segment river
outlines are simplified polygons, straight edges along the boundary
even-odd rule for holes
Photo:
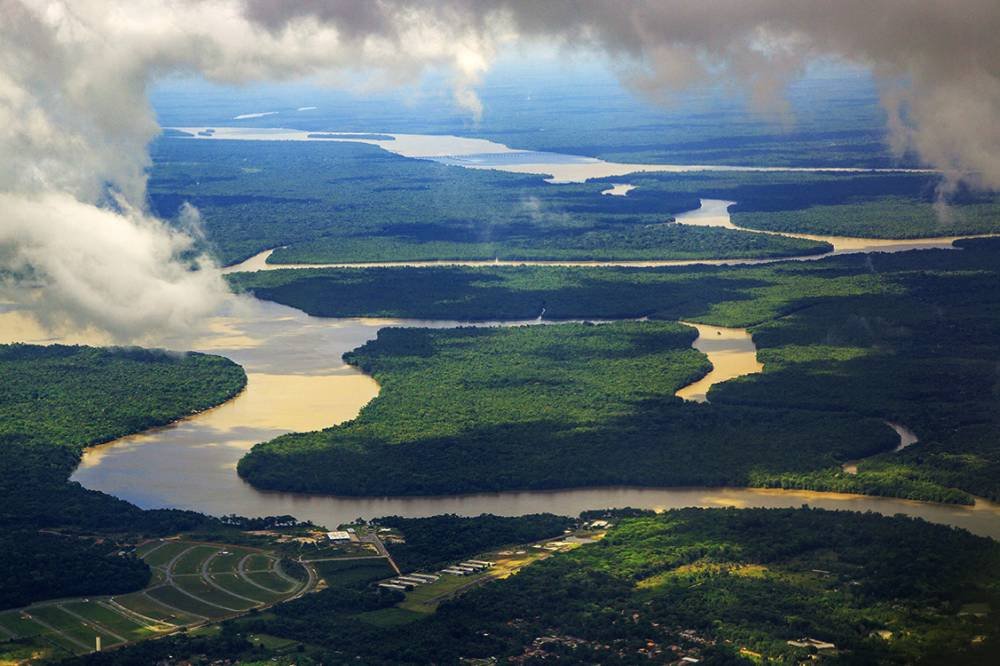
[[[283,264],[267,262],[274,249],[265,250],[240,263],[224,268],[225,273],[270,270],[312,268],[394,267],[425,268],[447,266],[545,266],[588,267],[617,266],[642,268],[657,267],[678,267],[698,265],[732,266],[739,265],[764,265],[784,261],[812,261],[836,255],[875,252],[900,252],[912,250],[941,249],[955,250],[954,241],[966,238],[976,238],[985,236],[950,236],[913,239],[874,239],[765,231],[739,227],[732,223],[727,208],[735,202],[702,198],[698,209],[678,214],[674,223],[693,226],[717,227],[770,235],[780,235],[829,243],[833,249],[827,253],[796,256],[748,259],[643,260],[629,261],[519,260],[452,260],[351,263]]]
[[[687,322],[680,322],[697,329],[698,336],[691,346],[705,354],[712,365],[711,371],[702,378],[678,390],[675,395],[685,400],[706,403],[708,391],[712,385],[742,376],[759,373],[763,370],[763,366],[757,359],[756,348],[747,329],[721,327]]]
[[[311,430],[349,420],[378,393],[376,382],[340,360],[340,355],[374,337],[378,329],[388,325],[447,327],[462,324],[456,321],[438,321],[314,318],[294,309],[272,303],[234,298],[210,324],[210,332],[192,343],[197,350],[222,354],[244,365],[250,378],[246,390],[229,402],[180,422],[88,449],[72,479],[89,488],[107,492],[146,508],[185,508],[212,514],[270,515],[289,514],[332,527],[360,516],[368,518],[382,515],[425,516],[443,513],[515,515],[545,511],[573,515],[585,509],[628,506],[661,509],[689,506],[796,507],[805,503],[819,507],[907,514],[968,529],[974,533],[1000,538],[1000,506],[981,501],[971,508],[886,498],[817,492],[727,488],[594,488],[536,492],[510,492],[438,497],[394,497],[360,498],[317,496],[258,491],[235,475],[235,464],[252,445],[285,432]],[[106,344],[100,336],[83,333],[55,339],[15,309],[0,313],[0,341]],[[735,349],[709,335],[702,346],[717,363],[719,353],[746,354],[748,335],[731,336]]]
[[[559,153],[515,149],[489,140],[448,135],[388,134],[380,135],[392,138],[360,138],[356,133],[320,132],[280,128],[217,127],[176,127],[167,129],[188,133],[182,140],[220,140],[326,142],[333,141],[367,143],[405,157],[433,160],[445,164],[477,169],[486,169],[547,176],[548,183],[583,182],[590,179],[612,177],[642,172],[681,173],[703,171],[860,173],[877,172],[908,173],[933,173],[922,169],[883,169],[828,167],[758,167],[750,166],[625,163],[608,162],[600,159]]]
[[[593,488],[535,492],[510,492],[438,497],[335,497],[259,491],[242,481],[235,472],[236,463],[252,445],[287,432],[313,430],[348,421],[379,392],[377,384],[369,377],[342,362],[341,355],[375,337],[377,330],[388,325],[450,327],[463,322],[371,319],[321,319],[281,305],[234,295],[209,323],[207,332],[192,342],[164,339],[155,343],[168,348],[190,348],[224,355],[243,365],[249,375],[247,389],[225,404],[167,426],[88,449],[72,478],[86,487],[116,495],[144,508],[184,508],[216,515],[234,513],[251,516],[288,514],[332,527],[360,516],[368,518],[392,514],[415,517],[445,513],[515,515],[544,511],[572,515],[587,509],[630,506],[657,510],[690,506],[787,507],[810,506],[916,516],[1000,539],[1000,505],[981,500],[969,507],[846,494],[739,488]],[[677,392],[685,400],[705,400],[710,385],[737,376],[761,371],[748,332],[694,324],[700,333],[693,346],[707,353],[715,368],[705,378]],[[22,312],[0,307],[0,342],[110,344],[101,334],[85,331],[55,338]],[[678,216],[678,222],[724,226],[729,222],[725,201],[704,200],[701,210]],[[259,255],[238,269],[270,268]],[[853,239],[860,247],[883,242]],[[660,265],[647,262],[617,262],[621,265]],[[945,243],[940,238],[911,243]],[[907,248],[883,245],[889,252]]]

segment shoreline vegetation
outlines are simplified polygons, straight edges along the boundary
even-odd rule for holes
[[[116,556],[118,536],[124,533],[162,534],[213,523],[217,520],[190,511],[166,510],[144,511],[122,500],[67,482],[85,448],[171,423],[229,400],[245,388],[246,377],[241,367],[224,357],[195,353],[180,354],[135,348],[96,348],[80,346],[0,345],[0,374],[5,378],[0,393],[0,479],[2,546],[5,557],[0,608],[23,605],[36,600],[62,596],[115,593],[141,588],[149,578],[149,569],[135,558]],[[93,534],[117,535],[106,539]]]
[[[812,410],[767,409],[688,403],[675,397],[676,390],[704,376],[711,367],[703,354],[689,348],[697,334],[692,328],[671,322],[638,321],[595,324],[555,324],[506,328],[382,329],[377,339],[345,355],[344,360],[376,378],[382,390],[354,421],[314,433],[290,434],[254,447],[238,464],[241,476],[262,489],[347,495],[424,495],[616,485],[655,486],[747,486],[759,475],[805,474],[892,449],[899,438],[878,419]]]
[[[948,194],[944,216],[938,201],[940,176],[929,174],[876,173],[700,172],[677,174],[638,173],[580,183],[552,184],[540,176],[472,169],[394,155],[372,145],[337,141],[294,142],[190,141],[166,138],[153,142],[149,200],[155,213],[167,219],[176,218],[185,201],[199,209],[206,233],[203,248],[215,254],[223,265],[232,265],[273,247],[272,263],[356,263],[439,260],[664,260],[773,258],[824,253],[830,248],[825,243],[738,230],[672,224],[675,215],[697,209],[702,198],[738,201],[732,209],[734,223],[751,229],[880,238],[915,238],[1000,232],[1000,195],[959,190]],[[635,187],[625,196],[602,196],[608,186],[625,181]]]
[[[993,358],[997,345],[995,285],[1000,278],[994,259],[997,240],[960,241],[961,251],[923,251],[895,254],[837,257],[802,264],[759,267],[701,267],[678,269],[443,268],[439,269],[309,269],[229,275],[233,287],[322,316],[367,316],[485,320],[529,318],[545,308],[546,318],[607,319],[647,316],[651,319],[686,319],[722,326],[750,326],[766,369],[762,375],[744,377],[713,387],[709,410],[746,409],[754,413],[819,414],[823,418],[891,420],[905,423],[921,436],[919,444],[894,454],[887,442],[867,449],[887,452],[860,462],[857,475],[843,474],[838,465],[758,468],[739,478],[739,485],[837,491],[969,504],[974,496],[1000,500],[1000,458]],[[337,493],[427,494],[433,486],[420,482],[408,487],[384,475],[371,487],[355,478],[325,478],[313,468],[307,476],[262,471],[263,451],[288,464],[279,451],[287,445],[314,463],[324,437],[336,438],[333,432],[292,435],[258,447],[240,464],[241,474],[261,487]],[[550,463],[551,477],[562,481],[512,481],[485,474],[461,490],[586,485],[557,463]],[[394,455],[419,452],[416,436],[408,449],[366,448],[362,437],[329,449],[360,464],[372,450]],[[435,439],[420,455],[440,451],[475,460],[483,452]],[[385,370],[363,352],[353,358],[365,370]],[[390,362],[392,345],[385,344],[377,361]],[[382,413],[377,408],[364,411],[360,422]],[[315,449],[306,455],[298,446],[307,440]],[[632,478],[641,485],[663,485],[660,481]],[[698,479],[699,484],[722,485],[722,480]],[[620,482],[621,476],[606,474],[603,482]]]

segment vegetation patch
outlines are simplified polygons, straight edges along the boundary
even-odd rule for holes
[[[164,139],[152,146],[154,165],[150,182],[150,202],[160,215],[173,219],[185,201],[198,207],[208,236],[208,244],[224,263],[234,263],[264,250],[278,248],[269,261],[283,263],[368,262],[449,259],[640,259],[785,256],[826,252],[830,247],[821,243],[721,229],[693,228],[669,224],[677,213],[699,208],[697,191],[634,191],[627,197],[601,196],[605,183],[551,185],[540,176],[471,169],[393,155],[375,146],[330,141],[284,142],[199,141]]]
[[[816,426],[831,418],[881,418],[902,423],[918,434],[920,444],[862,462],[857,475],[844,474],[837,463],[781,470],[767,462],[767,446],[751,444],[756,425],[748,422],[739,441],[755,449],[757,466],[748,465],[747,476],[731,476],[722,482],[890,495],[970,504],[972,494],[1000,500],[1000,425],[994,360],[999,350],[998,240],[961,241],[961,249],[850,256],[769,266],[648,269],[521,267],[275,271],[231,276],[234,285],[318,315],[474,319],[524,319],[545,309],[545,318],[615,318],[647,316],[660,319],[683,319],[724,326],[751,326],[765,373],[717,385],[690,432],[711,426],[713,414],[748,420],[749,416],[717,410],[738,406],[798,418],[817,411]],[[665,472],[692,458],[675,449],[675,457],[661,466],[658,483],[669,481]],[[800,442],[813,438],[808,422],[797,433]],[[622,447],[644,440],[642,435],[619,438]],[[702,429],[703,441],[720,441],[719,433]],[[792,427],[788,421],[773,426],[775,434]],[[303,437],[315,443],[334,432]],[[741,465],[728,450],[731,471]],[[579,473],[576,460],[563,479]],[[650,403],[660,415],[677,413]],[[585,446],[573,453],[585,462]],[[685,484],[711,481],[687,477]]]
[[[150,578],[147,566],[128,552],[132,547],[118,538],[91,538],[86,532],[126,532],[144,527],[152,531],[206,520],[188,512],[157,511],[143,512],[127,503],[65,482],[86,447],[175,420],[224,401],[242,390],[246,380],[241,367],[224,358],[200,354],[177,354],[139,349],[100,349],[62,345],[43,346],[0,345],[0,499],[0,546],[5,554],[0,570],[0,607],[20,606],[44,598],[119,593],[143,587]]]
[[[812,471],[892,448],[896,435],[878,420],[828,412],[711,406],[686,403],[673,395],[677,389],[703,376],[709,370],[704,355],[689,348],[697,333],[690,327],[668,322],[621,322],[606,324],[566,324],[504,328],[382,329],[376,339],[344,357],[372,375],[381,383],[381,394],[351,422],[319,432],[284,436],[257,446],[239,462],[239,474],[261,488],[363,495],[426,494],[624,484],[645,485],[747,485],[756,471]]]

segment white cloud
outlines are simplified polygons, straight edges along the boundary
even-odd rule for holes
[[[635,86],[652,93],[707,80],[748,87],[760,103],[781,109],[779,90],[811,57],[832,55],[869,66],[883,84],[895,146],[915,148],[932,165],[985,186],[1000,188],[1000,11],[995,0],[818,0],[810,3],[779,0],[631,0],[622,4],[598,0],[413,0],[275,2],[269,0],[0,0],[0,254],[7,269],[29,270],[41,286],[47,316],[95,323],[125,338],[161,326],[187,326],[218,301],[224,287],[207,260],[199,272],[188,271],[184,237],[144,213],[148,142],[159,132],[145,93],[154,79],[171,74],[196,75],[231,83],[313,76],[329,82],[360,70],[386,84],[409,82],[427,68],[450,68],[456,102],[477,116],[483,110],[475,88],[501,49],[518,40],[560,47],[599,50],[620,64]]]

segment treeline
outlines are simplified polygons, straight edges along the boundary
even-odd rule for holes
[[[215,252],[224,263],[234,263],[260,251],[278,247],[270,261],[289,263],[361,262],[447,259],[640,259],[785,256],[826,252],[825,244],[721,229],[681,227],[669,223],[676,214],[700,207],[697,191],[636,191],[625,197],[601,196],[605,183],[551,184],[539,176],[470,169],[397,156],[368,145],[334,142],[213,142],[167,139],[154,143],[149,200],[159,215],[172,219],[186,200],[199,208],[208,236],[205,248]]]
[[[4,555],[0,560],[0,608],[23,606],[40,599],[60,597],[123,593],[142,588],[148,583],[151,573],[147,565],[130,553],[132,547],[112,541],[99,543],[92,539],[25,529],[12,531],[4,530],[0,542]]]
[[[0,345],[0,500],[0,547],[6,555],[2,577],[3,607],[53,597],[81,594],[117,593],[142,587],[149,579],[149,570],[140,560],[118,556],[113,540],[102,546],[81,534],[166,534],[216,523],[213,519],[193,512],[166,510],[143,511],[128,503],[67,481],[85,447],[166,423],[222,402],[242,390],[246,380],[242,368],[224,358],[200,354],[178,354],[138,349],[102,349],[68,346]],[[54,529],[63,532],[60,536],[45,532]]]
[[[618,322],[606,324],[561,324],[505,328],[383,329],[375,340],[346,355],[344,359],[371,374],[381,385],[380,395],[363,409],[356,420],[318,432],[286,435],[254,447],[238,464],[239,474],[260,488],[356,495],[448,494],[519,489],[544,489],[608,485],[674,486],[678,485],[747,486],[752,471],[803,473],[837,465],[842,461],[892,449],[896,434],[876,419],[819,410],[760,409],[686,403],[674,396],[676,390],[701,377],[710,369],[704,355],[689,348],[697,333],[691,328],[668,322]]]
[[[607,454],[609,443],[590,445],[589,432],[572,432],[576,441],[586,443],[571,454],[603,473],[583,473],[579,464],[545,475],[552,465],[530,470],[528,450],[510,464],[529,468],[532,487],[557,487],[571,476],[583,483],[603,482],[745,484],[872,493],[939,501],[970,502],[969,494],[1000,499],[1000,443],[994,361],[1000,352],[997,328],[998,240],[962,241],[963,249],[834,257],[818,261],[769,266],[654,269],[522,267],[275,271],[230,276],[235,287],[320,315],[469,319],[527,319],[545,309],[546,318],[617,318],[646,316],[736,326],[752,326],[765,374],[716,386],[712,406],[685,413],[659,406],[621,425],[627,449],[665,462],[658,468],[622,473],[629,462]],[[799,463],[793,468],[761,467],[751,476],[731,473],[745,463],[702,460],[698,452],[653,446],[642,424],[664,433],[693,433],[711,424],[712,441],[751,442],[750,434],[733,435],[709,415],[732,420],[749,434],[766,428],[810,441],[817,429],[838,428],[861,417],[896,420],[917,432],[920,445],[862,463],[857,477],[841,473],[831,459],[824,469]],[[546,437],[551,447],[570,437],[548,422],[508,432],[469,429],[459,438],[424,439],[412,447],[343,448],[334,459],[310,458],[317,465],[379,459],[379,480],[362,489],[358,480],[336,480],[338,487],[357,487],[360,494],[395,487],[414,493],[503,488],[507,479],[482,465],[484,440]],[[400,471],[411,463],[453,477],[458,485],[451,490]],[[335,482],[295,477],[287,458],[273,457],[282,477],[306,490]],[[700,475],[680,474],[676,454],[703,470]],[[752,452],[765,458],[775,449],[765,442]],[[475,452],[459,463],[454,454],[466,445]],[[796,448],[789,459],[812,455]],[[733,452],[737,457],[749,451],[745,446]]]
[[[694,192],[705,198],[722,199],[735,202],[730,211],[735,225],[751,229],[842,236],[895,239],[994,233],[1000,232],[1000,193],[947,185],[940,174],[904,173],[830,173],[750,172],[706,173],[671,175],[650,173],[634,174],[627,179],[639,188],[628,196],[645,190],[649,196]]]
[[[226,276],[234,290],[251,292],[257,297],[295,307],[317,317],[385,317],[471,321],[520,320],[535,319],[543,310],[546,320],[650,318],[668,320],[687,318],[722,326],[749,326],[780,316],[823,298],[898,290],[890,273],[914,269],[923,260],[928,268],[951,270],[989,265],[990,254],[958,257],[943,251],[926,251],[902,266],[890,255],[836,257],[818,261],[776,265],[719,267],[709,266],[651,268],[529,266],[270,270]]]
[[[399,529],[407,541],[402,544],[390,544],[388,547],[398,565],[406,571],[420,569],[431,570],[477,554],[504,546],[528,543],[560,535],[575,524],[574,519],[550,514],[535,514],[518,517],[504,517],[485,514],[477,517],[462,517],[454,515],[442,515],[425,518],[407,518],[392,516],[377,519],[373,524]]]

